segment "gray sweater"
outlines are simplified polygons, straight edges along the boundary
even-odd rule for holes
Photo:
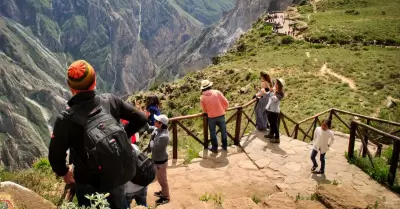
[[[284,94],[275,94],[275,93],[270,91],[266,93],[267,97],[269,97],[269,99],[267,105],[265,109],[270,112],[280,113],[280,101],[284,96]]]
[[[162,164],[168,161],[168,157],[167,148],[169,141],[169,133],[168,129],[159,129],[153,126],[149,126],[148,133],[152,133],[150,141],[150,149],[152,152],[152,160],[153,160],[155,164]]]

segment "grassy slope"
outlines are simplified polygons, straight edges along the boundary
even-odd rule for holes
[[[269,28],[261,20],[254,24],[253,29],[243,36],[229,52],[219,58],[219,64],[210,66],[202,71],[189,74],[184,78],[169,84],[162,85],[157,89],[165,92],[165,86],[170,86],[174,89],[170,95],[170,99],[163,104],[163,111],[170,116],[186,115],[200,112],[199,101],[200,94],[199,89],[200,80],[206,78],[212,80],[215,88],[223,91],[232,104],[242,104],[251,99],[254,92],[253,87],[259,83],[258,77],[259,71],[266,71],[273,77],[283,77],[286,82],[286,96],[282,103],[282,111],[292,118],[298,121],[329,108],[334,107],[367,115],[377,114],[379,117],[399,121],[400,117],[399,106],[389,110],[385,105],[389,95],[395,98],[400,98],[400,85],[398,81],[400,74],[396,66],[400,65],[400,50],[396,48],[386,48],[378,46],[365,46],[358,44],[336,45],[311,44],[304,41],[296,41],[285,45],[281,44],[283,38],[272,35]],[[313,27],[303,33],[314,35],[317,28],[327,28],[325,33],[332,31],[331,35],[335,35],[338,28],[342,27],[340,22],[336,23],[332,21],[329,27],[319,20],[325,21],[324,15],[337,18],[341,17],[348,8],[358,5],[359,0],[350,0],[348,5],[324,4],[325,12],[318,12],[314,14],[309,10],[301,13],[304,20],[309,14]],[[196,142],[183,134],[178,143],[182,150],[187,150],[188,155],[193,155],[202,147]],[[320,70],[324,63],[334,72],[354,80],[357,89],[351,89],[349,85],[330,75],[322,75]],[[198,131],[201,138],[201,119],[187,121],[186,126]],[[398,27],[391,20],[379,19],[390,26],[381,30],[391,39],[391,27]],[[365,31],[365,25],[360,21],[353,20],[351,24],[352,31]],[[398,6],[398,0],[388,0],[384,2],[388,8]],[[360,11],[373,8],[378,0],[368,0],[370,7],[364,7]],[[250,91],[244,94],[238,92],[243,86]],[[362,19],[367,16],[357,16]],[[344,116],[345,120],[351,119]]]

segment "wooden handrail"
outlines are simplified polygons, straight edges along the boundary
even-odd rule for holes
[[[200,113],[196,114],[183,116],[180,116],[174,117],[169,120],[169,121],[173,122],[171,121],[178,121],[182,120],[195,118],[202,117],[204,113]]]
[[[320,116],[332,110],[332,108],[327,110],[326,110],[311,117],[305,119],[297,123],[300,124],[301,124],[308,121]]]
[[[355,113],[334,108],[332,108],[333,110],[338,112],[343,113],[354,116],[359,117],[364,119],[368,119],[372,121],[378,121],[376,122],[386,123],[391,125],[400,126],[400,123],[398,122],[390,121],[386,120],[373,117],[363,115]]]
[[[352,123],[356,123],[358,125],[371,130],[382,135],[390,138],[394,140],[396,140],[400,142],[400,137],[395,136],[375,128],[369,125],[362,123],[358,121],[354,121],[353,119]]]

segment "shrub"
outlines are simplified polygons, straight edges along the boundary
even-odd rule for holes
[[[212,64],[214,65],[218,65],[221,61],[221,57],[217,56],[216,57],[212,57]]]
[[[89,199],[91,203],[91,206],[89,207],[82,206],[82,207],[77,206],[74,202],[65,203],[59,208],[62,209],[110,209],[109,204],[106,199],[109,195],[108,193],[106,194],[101,194],[95,193],[97,194],[88,195],[84,196]]]
[[[34,162],[33,166],[32,166],[34,170],[47,173],[52,173],[52,169],[50,164],[48,158],[40,158],[35,162]]]
[[[290,44],[294,42],[294,38],[290,36],[286,36],[282,38],[281,43],[282,44]]]

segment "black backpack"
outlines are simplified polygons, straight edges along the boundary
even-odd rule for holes
[[[100,189],[106,191],[117,187],[124,184],[133,178],[136,172],[137,157],[132,152],[131,142],[123,128],[115,118],[110,113],[110,101],[105,94],[100,97],[96,95],[95,99],[100,99],[100,105],[92,107],[84,104],[78,106],[74,106],[62,113],[74,122],[84,127],[85,132],[84,141],[86,159],[81,159],[82,161],[96,178],[100,185],[97,185]],[[92,106],[96,102],[90,101]]]
[[[147,186],[154,181],[156,176],[156,172],[154,166],[153,161],[144,154],[142,153],[138,150],[133,149],[133,155],[137,157],[136,170],[136,174],[131,180],[132,183],[145,187]]]

